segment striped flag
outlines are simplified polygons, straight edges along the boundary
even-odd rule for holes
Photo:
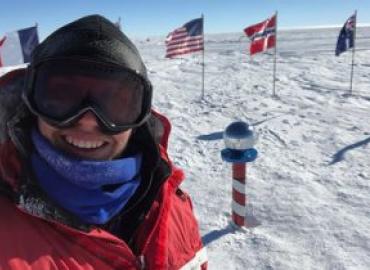
[[[257,53],[262,52],[270,48],[275,47],[276,43],[276,15],[275,15],[264,21],[248,27],[244,29],[245,34],[249,37],[251,41],[250,48],[250,55]]]
[[[181,55],[204,50],[203,27],[203,18],[198,18],[186,23],[181,27],[176,29],[172,32],[168,34],[165,42],[167,50],[166,51],[166,58],[173,58],[178,55]]]
[[[8,33],[0,40],[0,67],[6,66],[17,65],[30,62],[31,54],[33,50],[39,43],[37,31],[37,27],[35,26]]]

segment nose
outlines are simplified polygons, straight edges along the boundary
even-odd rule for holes
[[[76,125],[81,129],[84,131],[94,131],[100,128],[99,127],[99,126],[97,118],[93,112],[89,111],[88,111],[82,115],[82,116],[78,121]]]

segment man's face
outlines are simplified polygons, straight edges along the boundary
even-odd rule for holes
[[[110,160],[120,156],[127,146],[132,131],[131,129],[114,135],[107,135],[102,132],[95,116],[92,112],[86,112],[79,120],[79,121],[69,128],[60,129],[50,125],[38,117],[38,126],[41,134],[60,150],[78,157],[96,160]]]

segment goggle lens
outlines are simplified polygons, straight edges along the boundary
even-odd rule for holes
[[[151,93],[145,93],[145,85],[142,79],[137,75],[130,71],[108,67],[89,65],[85,63],[64,64],[47,62],[40,65],[37,69],[30,97],[32,109],[41,115],[53,121],[61,124],[68,123],[87,108],[91,109],[106,126],[107,129],[126,129],[139,123],[142,119],[150,111],[150,101],[146,100],[146,96],[150,97]]]

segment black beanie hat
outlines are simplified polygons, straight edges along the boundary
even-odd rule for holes
[[[147,75],[146,68],[141,58],[137,49],[127,36],[121,32],[116,25],[100,15],[92,15],[81,18],[66,25],[58,29],[49,36],[35,48],[31,57],[31,62],[27,70],[22,96],[30,111],[35,111],[32,104],[33,86],[36,77],[39,64],[53,61],[56,65],[60,59],[65,63],[73,65],[80,61],[89,63],[87,67],[100,70],[102,72],[106,72],[111,70],[107,66],[120,69],[125,69],[139,77],[144,81],[144,97],[142,114],[138,126],[146,122],[150,115],[151,110],[152,92],[152,87]]]
[[[99,15],[91,15],[79,19],[68,24],[58,29],[49,36],[41,43],[37,46],[33,53],[31,60],[31,66],[35,66],[39,63],[48,60],[57,59],[84,60],[117,65],[134,72],[150,84],[147,75],[146,68],[142,60],[136,47],[128,38],[117,26],[107,19]]]

